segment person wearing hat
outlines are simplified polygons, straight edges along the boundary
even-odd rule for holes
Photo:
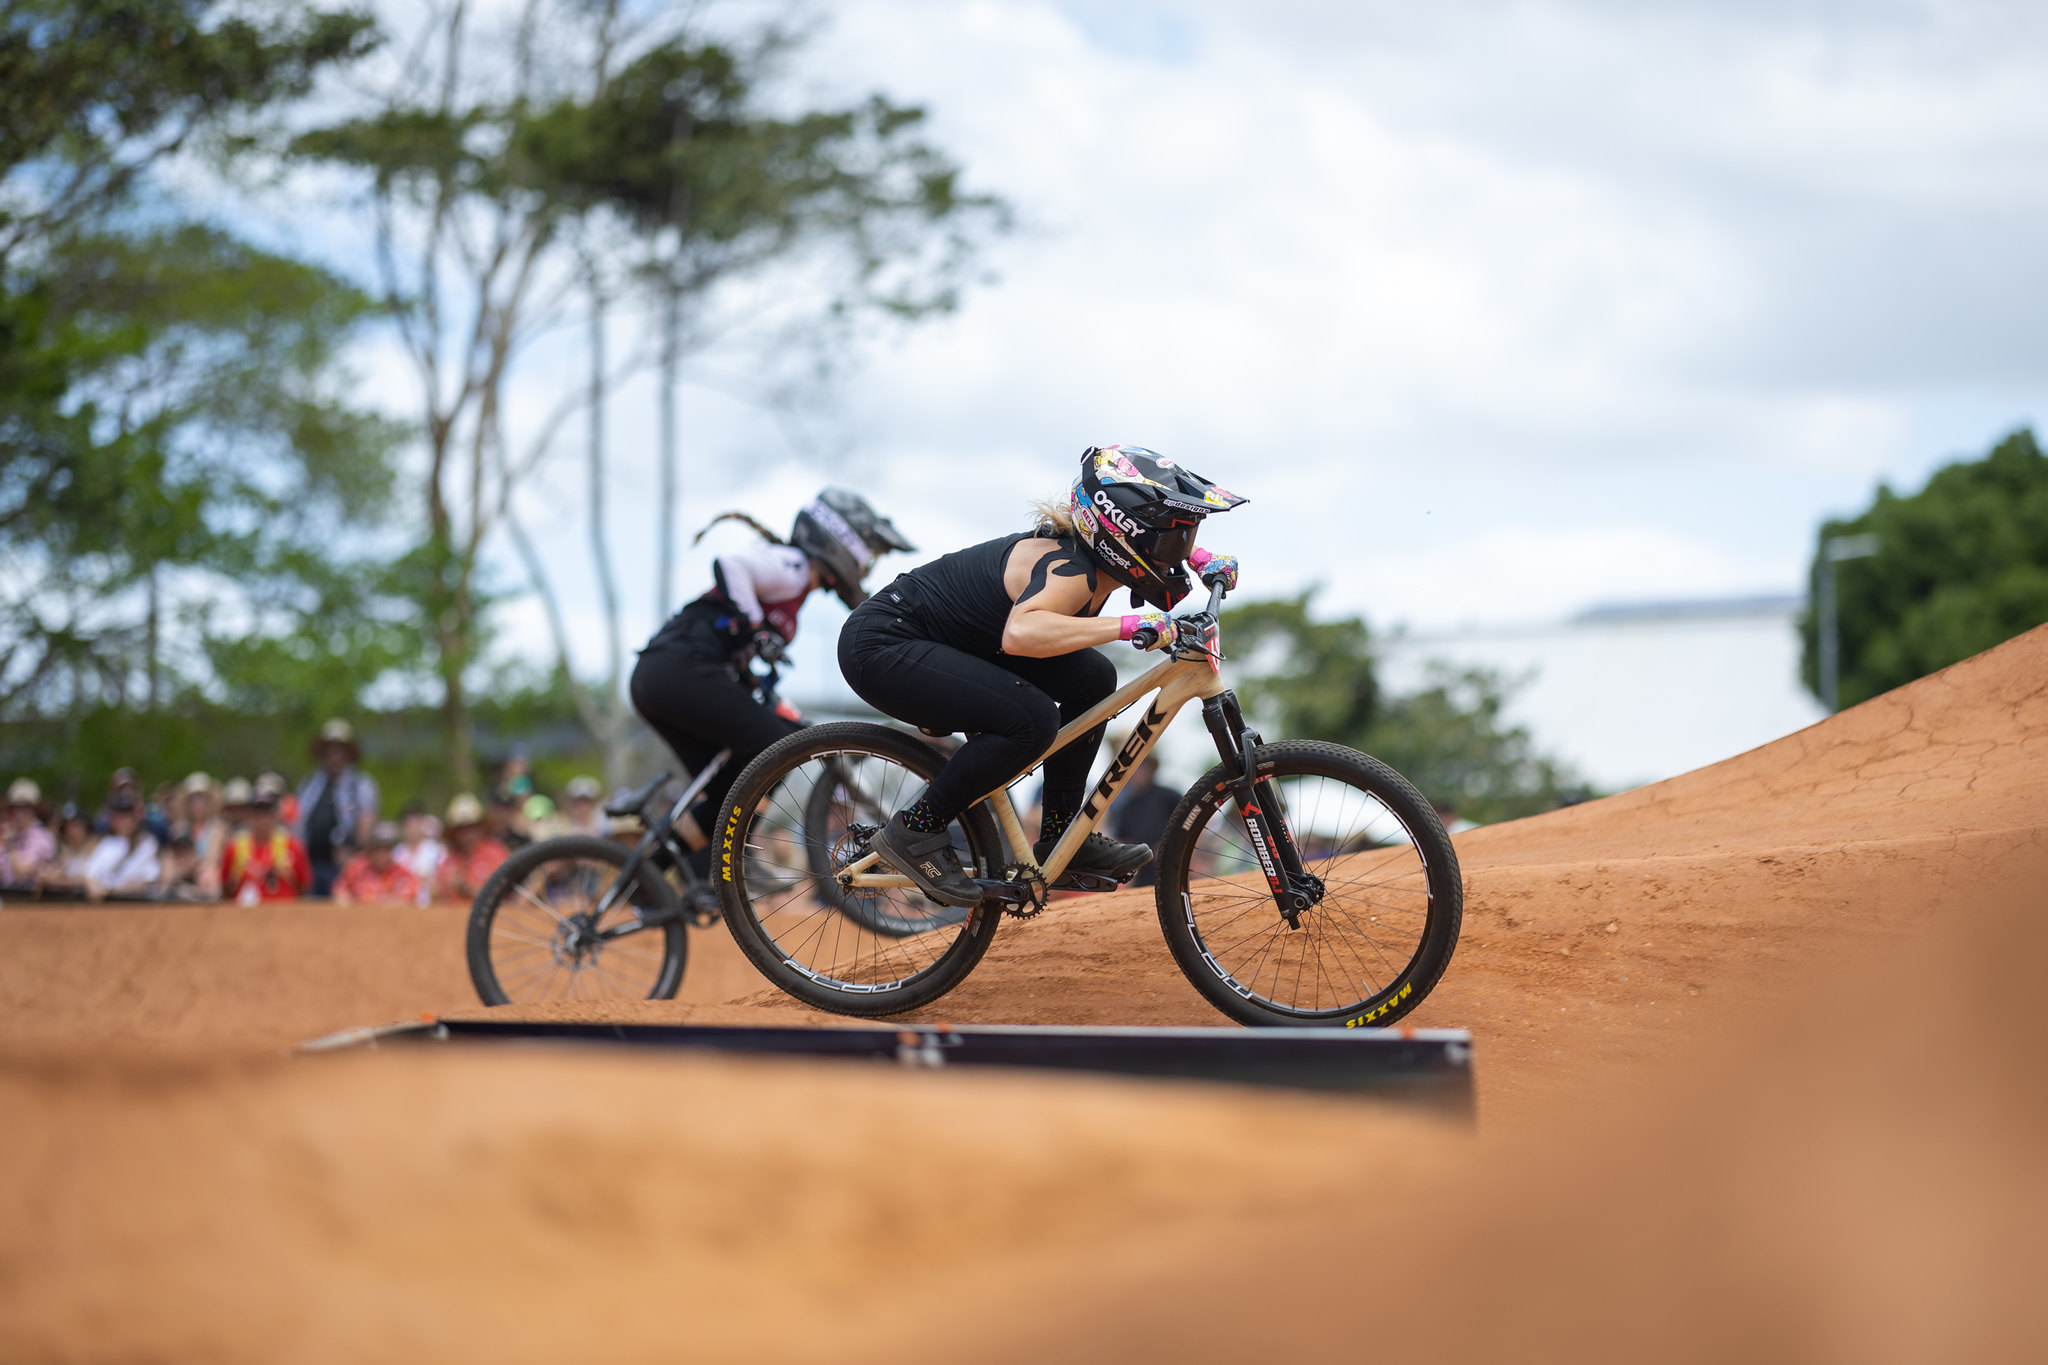
[[[365,846],[378,816],[379,793],[375,781],[358,766],[360,751],[352,726],[338,717],[322,726],[311,747],[318,766],[299,788],[294,830],[306,848],[313,871],[312,896],[328,896],[338,871],[351,852]]]
[[[401,835],[397,823],[385,821],[372,826],[367,848],[350,859],[336,879],[333,894],[338,905],[412,905],[417,903],[420,887],[418,879],[394,857]]]
[[[238,776],[226,780],[221,789],[222,816],[227,825],[229,838],[247,826],[249,808],[253,795],[253,784],[246,778]]]
[[[600,809],[603,788],[596,776],[580,775],[570,780],[564,789],[563,817],[566,833],[605,837],[608,833],[608,823]]]
[[[161,808],[146,799],[138,772],[129,766],[115,769],[109,780],[109,806],[103,808],[95,824],[95,833],[106,834],[112,826],[108,815],[112,799],[124,793],[133,797],[141,814],[141,828],[155,839],[160,847],[168,843],[171,833],[169,822]]]
[[[488,837],[497,841],[509,851],[516,851],[531,843],[523,807],[523,798],[506,787],[500,786],[492,791],[485,813],[486,832]]]
[[[134,791],[116,788],[108,798],[105,815],[109,828],[86,863],[84,880],[87,898],[97,901],[109,894],[141,894],[157,882],[160,873],[159,842],[143,825],[143,805]]]
[[[450,802],[445,819],[446,851],[436,872],[435,887],[437,899],[466,902],[473,900],[484,884],[509,855],[509,849],[488,834],[484,806],[472,793],[461,793]]]
[[[274,774],[266,773],[255,783],[248,808],[248,824],[229,841],[223,853],[221,869],[222,894],[247,906],[267,901],[295,899],[305,894],[312,884],[312,870],[304,843],[279,821],[279,805],[285,793],[284,782]]]
[[[4,830],[4,856],[0,856],[0,885],[14,887],[31,886],[56,861],[57,847],[55,837],[42,821],[42,796],[39,786],[31,779],[24,777],[15,780],[8,788]]]
[[[221,814],[221,787],[205,772],[193,772],[180,784],[174,810],[173,836],[190,839],[195,862],[192,883],[198,898],[215,899],[219,894],[219,872],[224,849],[230,836],[228,824]]]

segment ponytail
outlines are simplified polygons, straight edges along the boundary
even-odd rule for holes
[[[1070,501],[1064,500],[1035,500],[1028,504],[1035,517],[1034,532],[1049,539],[1076,534],[1077,526]]]
[[[696,533],[691,542],[692,546],[697,545],[714,526],[728,520],[741,522],[752,529],[770,543],[779,546],[786,546],[789,542],[746,513],[738,511],[727,511],[715,517]]]

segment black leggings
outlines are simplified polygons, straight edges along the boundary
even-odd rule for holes
[[[1012,780],[1051,744],[1061,727],[1115,691],[1115,665],[1093,648],[1053,657],[977,656],[927,638],[914,618],[893,615],[875,598],[852,614],[839,639],[839,660],[847,682],[858,695],[887,715],[933,731],[962,731],[973,736],[955,752],[931,784],[937,814],[949,817]],[[1075,813],[1106,724],[1070,743],[1044,762],[1044,807],[1047,813]]]
[[[717,809],[740,772],[765,749],[799,727],[755,700],[749,688],[722,662],[691,649],[652,647],[642,653],[630,681],[630,697],[636,710],[692,772],[699,771],[719,750],[731,747],[732,756],[690,811],[707,837],[717,828]]]

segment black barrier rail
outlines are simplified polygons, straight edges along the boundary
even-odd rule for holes
[[[1072,1071],[1149,1078],[1203,1080],[1332,1092],[1398,1100],[1469,1118],[1473,1107],[1471,1035],[1460,1029],[1307,1029],[1014,1027],[924,1025],[814,1028],[713,1025],[679,1025],[451,1019],[346,1032],[305,1044],[304,1051],[323,1051],[395,1041],[514,1041],[628,1045],[716,1052],[886,1061],[909,1067],[987,1066]]]

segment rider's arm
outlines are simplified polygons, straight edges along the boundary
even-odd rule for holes
[[[1026,657],[1054,657],[1125,638],[1121,618],[1093,616],[1105,585],[1093,563],[1080,552],[1055,542],[1034,557],[1028,542],[1013,553],[1004,585],[1012,590],[1014,602],[1003,631],[1002,648],[1005,653]]]

